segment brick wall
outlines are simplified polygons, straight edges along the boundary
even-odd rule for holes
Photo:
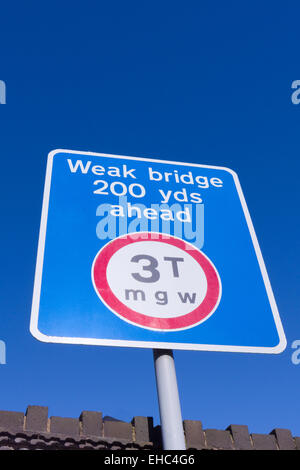
[[[48,408],[39,406],[29,406],[25,413],[20,412],[0,411],[0,449],[63,449],[67,448],[82,449],[138,449],[145,450],[162,448],[160,426],[153,426],[153,419],[149,417],[135,417],[129,423],[102,416],[102,412],[88,411],[83,411],[79,418],[48,417]],[[249,433],[247,425],[230,425],[226,430],[212,429],[203,429],[201,421],[184,420],[184,427],[187,449],[208,450],[300,450],[300,437],[293,437],[291,432],[287,429],[274,429],[268,434]]]

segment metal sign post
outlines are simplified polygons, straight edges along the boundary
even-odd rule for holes
[[[184,450],[186,449],[179,396],[176,375],[174,359],[172,350],[162,350],[154,349],[153,351],[155,371],[161,423],[163,446],[164,450]]]

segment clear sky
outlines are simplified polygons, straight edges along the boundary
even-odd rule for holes
[[[22,411],[29,405],[48,405],[50,416],[78,417],[82,410],[97,410],[127,422],[135,415],[153,416],[155,424],[159,423],[152,350],[144,349],[48,344],[37,341],[29,332],[30,315],[47,153],[57,148],[153,158],[229,167],[238,173],[264,258],[287,339],[287,349],[279,355],[208,352],[174,351],[183,418],[201,420],[205,428],[225,428],[230,424],[247,424],[251,432],[269,432],[275,427],[291,429],[294,435],[300,435],[299,404],[300,366],[292,362],[292,343],[300,337],[299,304],[299,196],[300,106],[292,103],[292,82],[300,78],[299,55],[299,2],[176,2],[119,2],[29,2],[1,6],[0,48],[1,52],[0,77],[6,84],[6,104],[0,105],[1,279],[0,311],[1,317],[0,339],[6,342],[7,363],[0,366],[0,409]]]

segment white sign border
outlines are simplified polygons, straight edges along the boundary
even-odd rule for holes
[[[265,265],[253,225],[237,174],[232,170],[226,167],[222,167],[183,162],[118,155],[62,149],[52,150],[48,155],[42,209],[37,255],[30,323],[30,331],[33,336],[40,341],[50,343],[129,347],[160,349],[195,350],[204,351],[229,352],[256,353],[279,354],[286,348],[287,343],[276,303]],[[93,338],[47,336],[38,330],[38,320],[45,244],[50,193],[53,162],[54,156],[60,153],[78,155],[93,156],[158,163],[162,163],[170,165],[178,165],[227,171],[233,176],[235,184],[245,216],[255,251],[272,311],[279,338],[279,344],[273,347],[236,346],[224,345],[198,344],[120,340],[99,339]]]

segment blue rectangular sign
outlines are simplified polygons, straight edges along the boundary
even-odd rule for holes
[[[286,347],[286,340],[264,263],[244,197],[236,173],[228,168],[168,161],[63,150],[54,150],[48,157],[30,327],[31,333],[39,340],[49,342],[98,345],[241,352],[279,353]]]

